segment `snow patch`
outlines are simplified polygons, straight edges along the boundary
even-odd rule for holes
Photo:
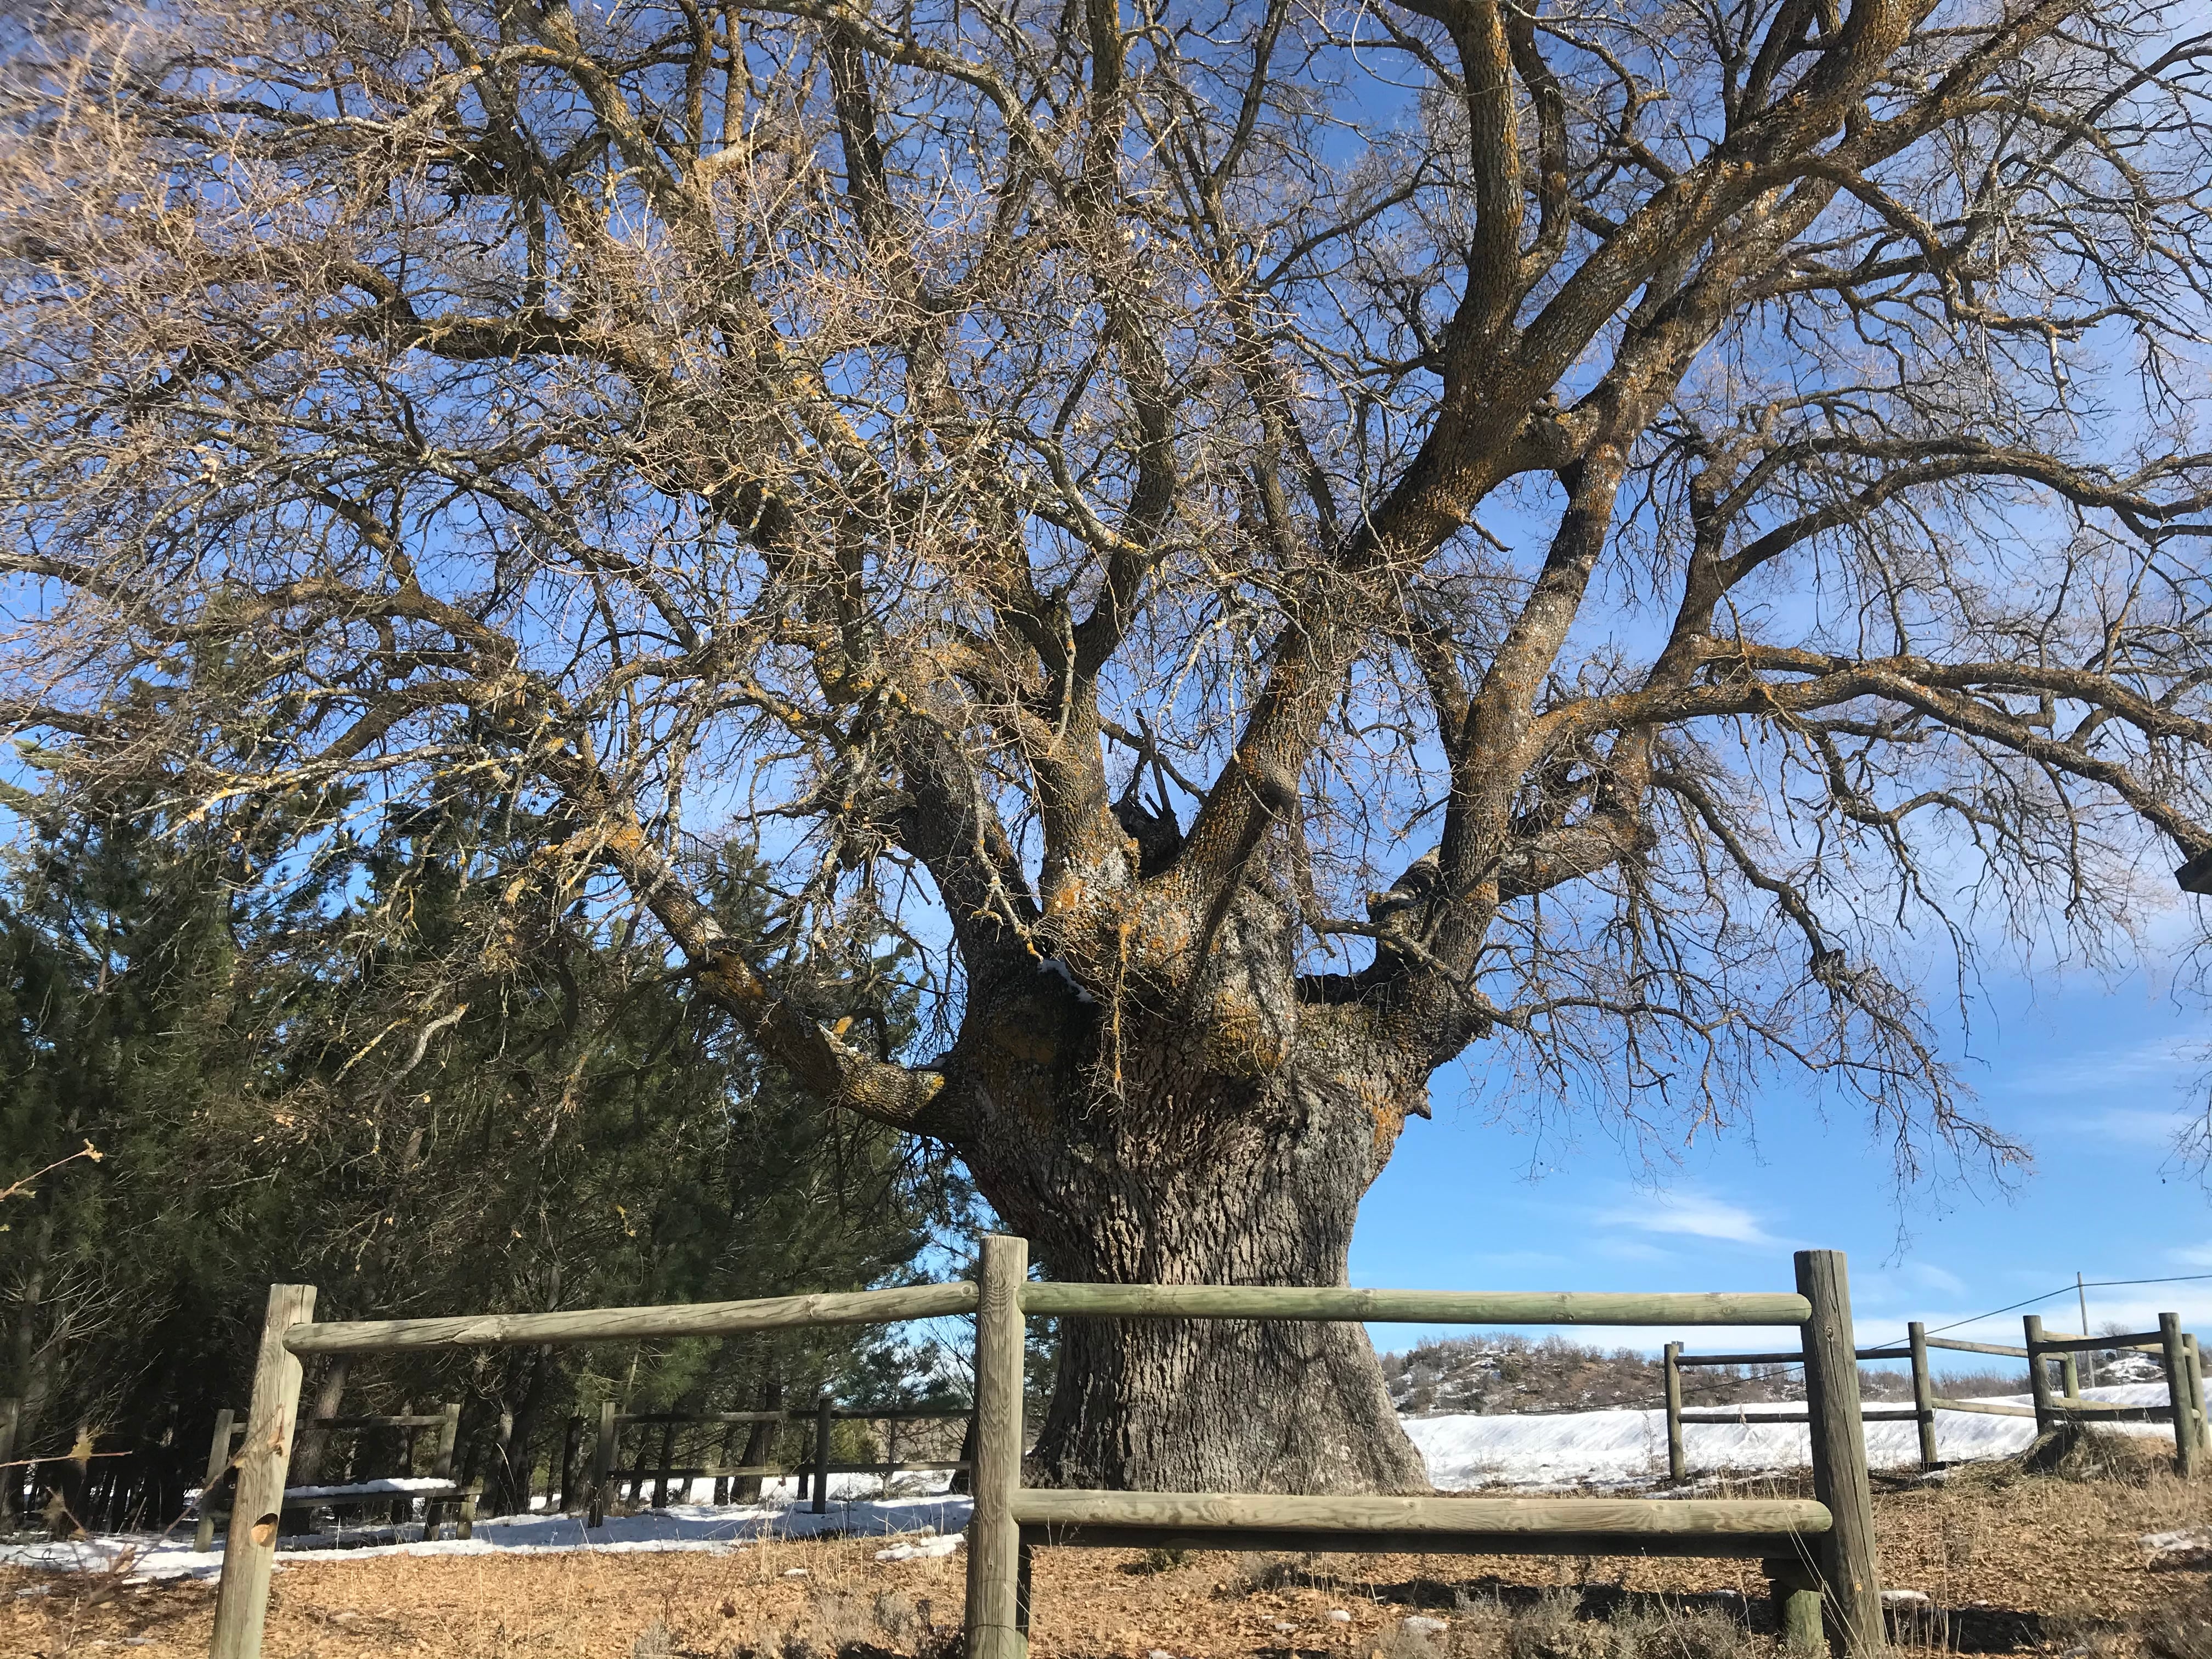
[[[1665,1413],[1654,1409],[1556,1414],[1451,1415],[1406,1420],[1405,1426],[1438,1488],[1600,1486],[1626,1487],[1645,1485],[1663,1476],[1667,1468]],[[1803,1425],[1761,1425],[1759,1417],[1804,1411],[1802,1402],[1777,1401],[1742,1404],[1741,1422],[1685,1425],[1684,1438],[1688,1470],[1693,1474],[1805,1467],[1810,1461],[1809,1428]],[[2024,1451],[2035,1439],[2033,1419],[1938,1410],[1936,1424],[1938,1456],[1945,1462],[2002,1457]],[[1867,1423],[1869,1463],[1876,1468],[1916,1468],[1919,1459],[1917,1425],[1909,1420]],[[2085,1397],[2131,1406],[2163,1406],[2167,1399],[2162,1382],[2085,1389]],[[2099,1425],[2108,1432],[2171,1438],[2170,1428],[2156,1422]],[[1996,1397],[1994,1403],[2030,1405],[2024,1395]]]
[[[578,1516],[535,1514],[479,1519],[471,1539],[422,1541],[420,1522],[400,1528],[349,1528],[279,1539],[279,1568],[304,1556],[336,1563],[394,1556],[532,1554],[575,1552],[618,1553],[703,1552],[732,1553],[763,1538],[795,1538],[826,1532],[890,1536],[928,1534],[931,1544],[954,1546],[969,1517],[969,1501],[965,1496],[834,1503],[828,1515],[795,1507],[678,1504],[629,1516],[609,1516],[604,1528],[586,1528]],[[116,1574],[129,1583],[218,1577],[222,1551],[193,1551],[189,1536],[141,1534],[0,1546],[0,1565],[52,1571]]]

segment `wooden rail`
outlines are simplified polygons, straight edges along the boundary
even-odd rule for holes
[[[1811,1316],[1804,1297],[1784,1293],[1622,1294],[1598,1292],[1467,1292],[1266,1286],[1133,1285],[1044,1281],[1023,1286],[1019,1309],[1026,1316],[1291,1320],[1355,1322],[1644,1326],[1705,1325],[1803,1325]]]
[[[2161,1314],[2160,1331],[2102,1336],[2046,1333],[2036,1315],[2023,1317],[2024,1345],[2016,1346],[1928,1335],[1921,1322],[1911,1322],[1905,1345],[1857,1348],[1855,1361],[1907,1360],[1911,1365],[1914,1403],[1909,1407],[1862,1407],[1861,1421],[1916,1421],[1919,1426],[1919,1455],[1923,1469],[1940,1468],[1935,1427],[1938,1410],[2034,1419],[2039,1433],[2067,1421],[2177,1423],[2177,1468],[2191,1479],[2212,1445],[2212,1428],[2206,1424],[2201,1360],[2193,1337],[2179,1331],[2178,1315]],[[1808,1423],[1811,1413],[1752,1413],[1740,1407],[1684,1407],[1680,1373],[1688,1367],[1794,1364],[1801,1357],[1784,1352],[1686,1354],[1679,1343],[1668,1343],[1662,1352],[1662,1381],[1670,1479],[1679,1482],[1686,1477],[1685,1426],[1790,1425]],[[2027,1361],[2032,1406],[1938,1398],[1934,1393],[1928,1352],[1934,1349],[2003,1356]],[[2111,1351],[2160,1352],[2170,1395],[2165,1406],[2129,1406],[2087,1400],[2082,1395],[2077,1360],[2080,1354]],[[2055,1388],[2047,1364],[2057,1360],[2061,1373]]]
[[[1041,1545],[1402,1550],[1426,1553],[1750,1555],[1765,1562],[1784,1628],[1818,1638],[1824,1607],[1834,1651],[1852,1659],[1880,1653],[1884,1638],[1843,1257],[1831,1251],[1799,1254],[1796,1293],[1650,1296],[1376,1291],[1249,1287],[1079,1285],[1026,1282],[1026,1243],[992,1237],[981,1254],[974,1518],[969,1528],[968,1659],[1024,1659],[1029,1553]],[[1022,1316],[1285,1318],[1437,1323],[1797,1325],[1802,1347],[1787,1359],[1806,1365],[1818,1501],[1492,1499],[1092,1492],[1024,1489],[1019,1483]]]
[[[310,1505],[385,1504],[393,1505],[397,1520],[402,1505],[410,1512],[415,1496],[424,1500],[424,1540],[434,1539],[441,1510],[452,1511],[461,1539],[471,1536],[476,1498],[453,1483],[453,1468],[459,1435],[459,1402],[447,1402],[438,1413],[426,1414],[337,1415],[301,1419],[300,1425],[340,1432],[387,1429],[398,1431],[405,1436],[400,1466],[403,1478],[412,1478],[417,1431],[432,1427],[440,1430],[430,1478],[447,1483],[448,1492],[347,1494],[338,1499],[298,1498],[289,1487],[279,1517]],[[206,1470],[196,1510],[195,1550],[203,1553],[211,1551],[217,1523],[228,1514],[222,1499],[234,1463],[231,1447],[246,1432],[246,1414],[228,1408],[218,1412],[214,1425]]]
[[[965,1281],[886,1290],[707,1304],[386,1321],[304,1323],[287,1331],[283,1346],[293,1354],[389,1352],[443,1347],[569,1344],[589,1341],[718,1335],[781,1328],[896,1322],[970,1313],[975,1307],[976,1288]]]
[[[702,1413],[619,1413],[609,1401],[603,1407],[586,1500],[586,1528],[604,1527],[607,1501],[619,1481],[655,1480],[655,1506],[666,1504],[670,1483],[679,1480],[799,1477],[801,1500],[811,1498],[813,1513],[828,1512],[828,1477],[841,1474],[865,1474],[887,1477],[899,1473],[957,1472],[969,1468],[968,1461],[916,1461],[892,1458],[878,1462],[837,1463],[830,1459],[831,1425],[838,1420],[891,1423],[973,1419],[972,1407],[836,1407],[824,1395],[805,1413],[785,1410]],[[630,1425],[659,1425],[671,1431],[685,1425],[787,1425],[812,1423],[816,1429],[814,1458],[796,1465],[738,1464],[678,1467],[668,1461],[653,1466],[617,1467],[621,1431]]]
[[[1233,1495],[1025,1489],[1015,1494],[1012,1516],[1028,1545],[1386,1551],[1419,1553],[1671,1553],[1763,1558],[1789,1555],[1832,1526],[1826,1506],[1808,1500],[1620,1500]]]
[[[1844,1261],[1837,1252],[1800,1252],[1796,1291],[1658,1295],[1376,1291],[1309,1287],[1029,1284],[1026,1241],[994,1235],[981,1241],[977,1282],[706,1304],[386,1321],[315,1322],[313,1286],[272,1285],[247,1423],[237,1455],[239,1514],[258,1518],[229,1529],[210,1659],[258,1659],[285,1475],[297,1425],[301,1355],[718,1335],[780,1328],[889,1322],[973,1313],[977,1320],[971,1453],[945,1468],[969,1467],[975,1503],[969,1530],[967,1659],[1024,1659],[1027,1647],[1026,1553],[1038,1543],[1097,1543],[1157,1534],[1209,1541],[1297,1537],[1329,1549],[1478,1547],[1486,1552],[1753,1555],[1764,1561],[1787,1629],[1818,1632],[1825,1605],[1831,1643],[1844,1659],[1871,1659],[1883,1639]],[[1365,1322],[1796,1326],[1807,1375],[1817,1502],[1358,1498],[1036,1492],[1021,1487],[1025,1315],[1066,1317],[1284,1319]],[[814,1420],[813,1504],[825,1509],[833,1423],[840,1419],[905,1419],[963,1414],[941,1407],[836,1407],[824,1396],[810,1413],[623,1413],[604,1404],[592,1488],[599,1510],[617,1471],[619,1432],[625,1425]],[[768,1464],[686,1467],[683,1474],[772,1473]],[[889,1462],[842,1467],[875,1473],[924,1466]],[[665,1481],[680,1473],[665,1452],[658,1472]],[[566,1469],[581,1421],[569,1425]]]

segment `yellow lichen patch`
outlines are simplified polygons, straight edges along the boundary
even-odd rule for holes
[[[725,955],[715,957],[700,976],[713,994],[746,1005],[756,1005],[767,999],[767,986],[744,963],[732,956]]]
[[[1051,892],[1046,907],[1049,914],[1066,915],[1079,907],[1086,896],[1085,884],[1079,878],[1071,877],[1057,884]]]
[[[1392,1089],[1365,1076],[1354,1076],[1339,1073],[1332,1079],[1354,1096],[1369,1114],[1373,1124],[1373,1148],[1379,1157],[1388,1154],[1401,1133],[1414,1103],[1401,1091]],[[1425,1090],[1420,1091],[1425,1104]]]
[[[1253,999],[1230,990],[1216,994],[1209,1010],[1206,1060],[1210,1065],[1232,1075],[1254,1078],[1266,1075],[1279,1068],[1287,1054],[1280,1028]]]

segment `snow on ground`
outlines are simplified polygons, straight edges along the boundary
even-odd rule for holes
[[[586,1529],[578,1517],[540,1513],[478,1520],[471,1540],[422,1542],[419,1523],[398,1529],[359,1527],[280,1541],[279,1550],[344,1561],[384,1556],[576,1551],[734,1551],[763,1539],[825,1533],[907,1536],[880,1556],[900,1560],[951,1550],[969,1517],[969,1500],[955,1495],[881,1498],[881,1482],[861,1475],[833,1480],[830,1513],[819,1516],[795,1502],[793,1482],[772,1483],[764,1504],[742,1507],[685,1501]],[[1667,1469],[1663,1412],[1611,1410],[1550,1415],[1442,1416],[1404,1420],[1437,1488],[1604,1486],[1632,1488],[1657,1481]],[[130,1580],[216,1577],[221,1553],[194,1553],[188,1535],[121,1534],[76,1541],[0,1545],[0,1565],[123,1571]],[[1689,1468],[1698,1473],[1799,1468],[1809,1461],[1808,1430],[1804,1425],[1759,1425],[1759,1417],[1802,1410],[1802,1401],[1744,1405],[1745,1422],[1684,1426]],[[1938,1454],[1946,1462],[2005,1456],[2025,1449],[2034,1437],[2032,1419],[1939,1411],[1936,1423]],[[1869,1461],[1876,1467],[1910,1467],[1918,1461],[1917,1426],[1908,1420],[1867,1424]],[[2139,1406],[2166,1404],[2162,1382],[2084,1389],[2087,1398]],[[2112,1432],[2171,1438],[2164,1424],[2111,1424]],[[1994,1403],[2029,1405],[2024,1395],[1997,1397]]]
[[[966,1497],[841,1499],[834,1486],[829,1513],[817,1516],[809,1507],[775,1503],[745,1507],[682,1504],[626,1517],[610,1516],[603,1528],[586,1529],[580,1517],[543,1514],[479,1519],[469,1540],[445,1537],[422,1543],[420,1522],[398,1529],[415,1541],[372,1542],[392,1536],[392,1528],[348,1528],[334,1533],[279,1540],[280,1553],[348,1561],[396,1555],[457,1555],[586,1551],[620,1553],[739,1550],[765,1537],[801,1537],[826,1531],[866,1535],[902,1534],[915,1555],[947,1550],[967,1523],[970,1504]],[[218,1576],[222,1551],[195,1552],[188,1527],[169,1534],[114,1534],[85,1540],[0,1546],[0,1565],[105,1572],[120,1568],[127,1582]],[[915,1534],[938,1534],[930,1545],[915,1546]]]
[[[1480,1486],[1637,1486],[1664,1475],[1667,1462],[1664,1412],[1613,1410],[1558,1415],[1440,1416],[1405,1421],[1437,1488],[1463,1490]],[[1692,1474],[1802,1467],[1809,1462],[1809,1428],[1803,1425],[1758,1425],[1758,1417],[1803,1411],[1802,1401],[1743,1405],[1744,1424],[1685,1424],[1685,1455]],[[2025,1449],[2035,1438],[2033,1419],[1938,1410],[1936,1425],[1938,1455],[1946,1462],[2005,1456]],[[1917,1465],[1917,1425],[1909,1420],[1866,1424],[1869,1463],[1878,1468]],[[2087,1389],[2086,1398],[2138,1406],[2165,1405],[2167,1395],[2161,1383]],[[2162,1423],[2102,1425],[2115,1432],[2171,1438]],[[2029,1395],[1995,1396],[1990,1403],[2029,1405]]]

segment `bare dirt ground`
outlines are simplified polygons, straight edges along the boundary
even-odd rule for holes
[[[1765,1589],[1755,1563],[1697,1560],[1194,1554],[1170,1562],[1132,1552],[1046,1551],[1036,1559],[1032,1642],[1041,1659],[1143,1659],[1158,1650],[1181,1659],[1596,1659],[1657,1654],[1711,1659],[1765,1649]],[[876,1563],[879,1539],[771,1541],[725,1554],[577,1554],[286,1561],[276,1579],[264,1650],[268,1659],[336,1659],[416,1652],[479,1659],[886,1659],[957,1648],[964,1557]],[[1923,1591],[1950,1616],[1897,1632],[1903,1645],[1966,1651],[2166,1656],[2160,1638],[2130,1633],[2212,1601],[2205,1555],[2152,1557],[2142,1535],[2212,1525],[2212,1482],[2188,1487],[2148,1465],[2051,1477],[2008,1464],[1961,1467],[1942,1485],[1897,1481],[1876,1494],[1886,1583]],[[148,1586],[14,1570],[1,1575],[0,1656],[30,1659],[107,1652],[192,1659],[206,1651],[215,1599],[212,1587],[189,1583]],[[1698,1638],[1633,1644],[1602,1635],[1592,1619],[1653,1622],[1662,1613]],[[1409,1638],[1401,1622],[1411,1613],[1440,1617],[1446,1628]],[[2183,1625],[2205,1627],[2204,1655],[2212,1659],[2212,1621],[2189,1613]],[[1789,1492],[1790,1481],[1765,1480],[1739,1491]]]

